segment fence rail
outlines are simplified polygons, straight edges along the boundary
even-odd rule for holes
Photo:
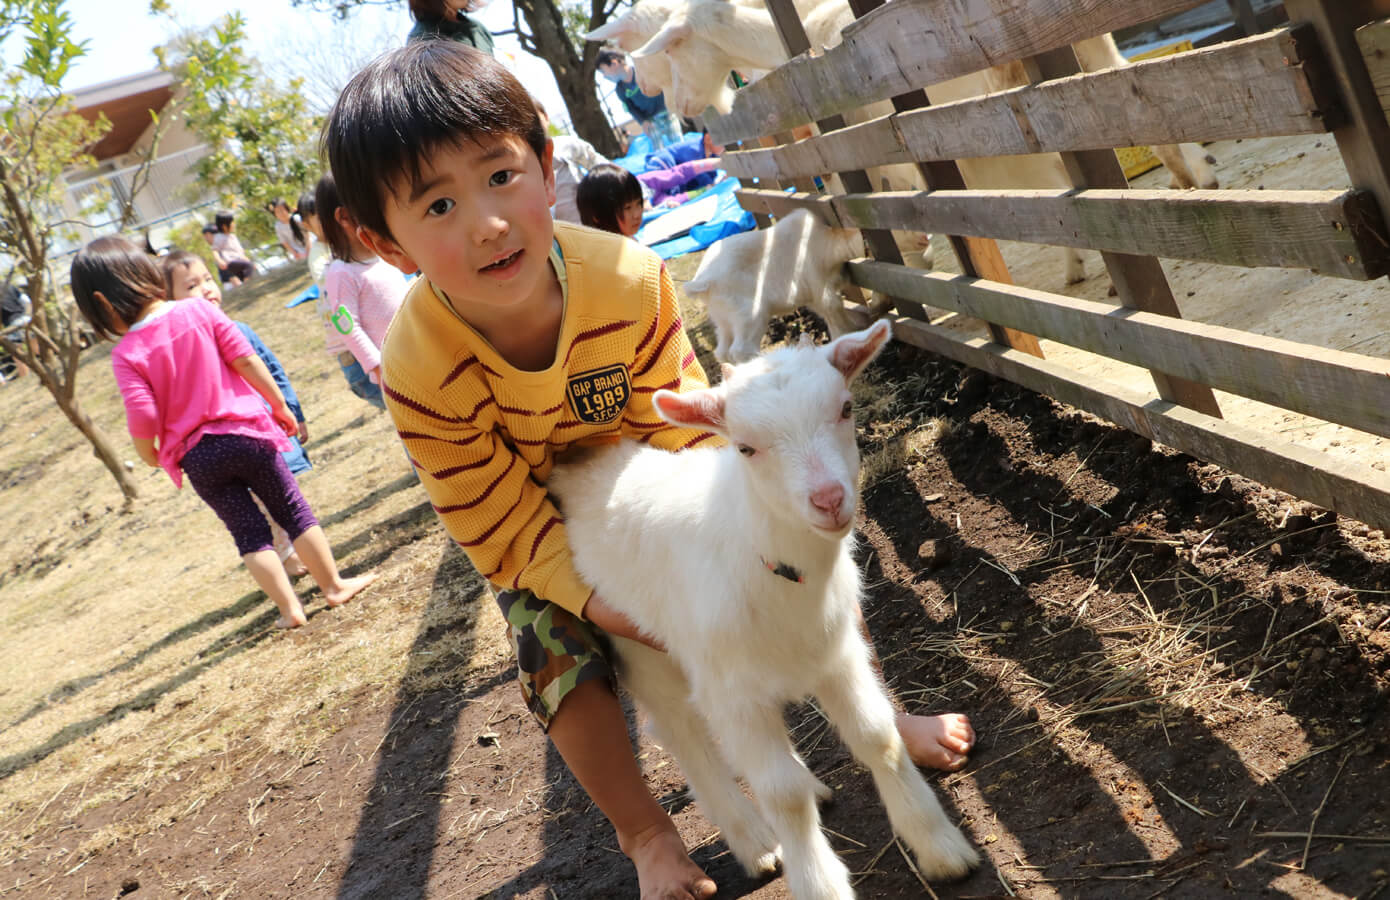
[[[1390,232],[1383,212],[1390,202],[1390,0],[1287,0],[1289,27],[1197,51],[1083,75],[1068,44],[1198,6],[1183,0],[899,0],[873,8],[874,0],[857,0],[861,16],[844,30],[842,43],[821,53],[802,53],[739,93],[729,115],[705,119],[714,139],[732,146],[725,160],[731,173],[765,182],[737,194],[746,209],[773,217],[803,207],[837,227],[950,234],[965,276],[907,269],[894,254],[849,264],[853,284],[894,298],[898,338],[1036,389],[1161,442],[1378,526],[1390,526],[1390,475],[1295,445],[1275,434],[1223,421],[1211,390],[1216,389],[1365,432],[1390,438],[1390,361],[1181,319],[1157,256],[1247,267],[1299,268],[1345,279],[1372,280],[1390,273]],[[1156,191],[1130,189],[1110,148],[1118,145],[1331,133],[1350,175],[1353,189]],[[1100,250],[1118,292],[1119,306],[1014,285],[993,244],[994,238]],[[1072,189],[964,189],[955,161],[1045,151],[1059,152]],[[1035,335],[1152,371],[1159,398],[1090,376],[1022,349]],[[1031,83],[935,107],[911,93],[1006,60],[1018,61]],[[927,191],[876,191],[863,170],[894,164],[915,164]],[[973,338],[930,323],[932,308],[983,319],[994,338]],[[788,0],[769,0],[788,47],[806,46]],[[775,185],[833,174],[831,193],[785,193]],[[767,147],[766,137],[812,121],[822,134]],[[894,112],[872,116],[861,107],[891,99]],[[841,113],[861,121],[845,127]]]

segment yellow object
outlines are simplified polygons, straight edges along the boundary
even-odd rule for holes
[[[1148,146],[1117,148],[1115,151],[1127,179],[1136,177],[1159,166],[1160,162]],[[1150,50],[1129,58],[1131,62],[1157,58],[1192,50],[1193,46],[1190,40],[1184,40],[1179,42]]]

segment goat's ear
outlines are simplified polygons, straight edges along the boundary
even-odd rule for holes
[[[673,18],[667,21],[652,39],[642,46],[632,51],[630,55],[634,58],[640,58],[653,55],[666,50],[693,35],[693,27],[683,18]]]
[[[610,21],[584,35],[585,40],[599,42],[616,39],[627,31],[630,25],[630,17],[628,13]]]
[[[827,351],[830,363],[843,374],[847,382],[852,381],[873,358],[878,354],[891,335],[891,326],[887,320],[879,319],[869,329],[844,335],[827,345]]]
[[[663,419],[674,425],[724,433],[724,396],[721,390],[707,389],[680,393],[664,390],[657,391],[653,396],[653,404]]]

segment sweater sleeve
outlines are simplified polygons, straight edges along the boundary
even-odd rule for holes
[[[477,407],[460,415],[436,407],[429,392],[418,389],[406,374],[392,364],[384,373],[383,386],[388,410],[434,508],[446,530],[485,578],[503,588],[526,589],[579,615],[592,592],[574,569],[561,517],[545,489],[533,479],[528,465],[495,433],[475,427],[474,420],[494,399],[480,395]]]
[[[133,438],[152,440],[159,436],[159,416],[157,404],[150,385],[122,355],[113,354],[112,361],[115,378],[125,406],[128,431]]]
[[[679,392],[707,388],[708,381],[684,329],[673,284],[664,262],[660,267],[658,290],[651,291],[642,311],[648,334],[639,347],[632,375],[633,396],[624,416],[623,431],[627,435],[671,452],[697,446],[709,446],[720,439],[712,433],[673,426],[662,419],[653,406],[652,398],[657,390],[664,389]]]
[[[380,350],[368,335],[364,327],[360,306],[361,281],[358,274],[343,266],[330,267],[326,274],[324,287],[333,310],[332,321],[349,350],[365,372],[371,372],[381,364]]]

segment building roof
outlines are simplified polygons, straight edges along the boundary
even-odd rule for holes
[[[159,113],[174,95],[177,79],[162,70],[150,70],[77,90],[72,93],[78,113],[91,122],[101,113],[111,122],[112,128],[95,146],[91,152],[98,162],[127,153],[151,124],[151,111]]]

